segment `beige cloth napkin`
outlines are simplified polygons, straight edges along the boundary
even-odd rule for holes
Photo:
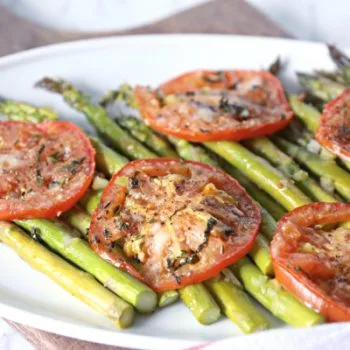
[[[177,14],[171,17],[143,27],[137,28],[127,32],[117,33],[111,33],[108,35],[125,34],[173,33],[216,33],[288,37],[285,32],[259,12],[242,0],[214,0]],[[27,49],[54,43],[96,36],[92,35],[56,32],[28,22],[13,15],[0,5],[0,56]],[[8,321],[11,326],[19,331],[37,350],[121,350],[126,349],[91,343],[57,335]]]

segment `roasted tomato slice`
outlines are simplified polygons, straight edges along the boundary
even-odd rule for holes
[[[141,114],[148,124],[156,130],[162,133],[195,142],[226,140],[231,140],[235,141],[270,134],[282,129],[289,123],[293,115],[285,96],[281,85],[277,78],[267,72],[261,71],[198,71],[187,73],[165,83],[158,89],[154,91],[146,87],[139,86],[135,87],[135,97]]]
[[[37,124],[7,121],[9,122],[0,122],[0,220],[24,219],[33,218],[52,218],[69,209],[80,199],[92,181],[95,167],[95,152],[89,140],[79,128],[70,122],[56,121],[49,121]]]
[[[316,133],[316,137],[320,144],[321,144],[331,152],[348,161],[350,161],[350,89],[349,89],[335,99],[326,104],[324,108],[319,127]]]
[[[224,268],[246,255],[254,243],[260,223],[260,214],[258,208],[242,187],[230,176],[219,170],[201,163],[162,158],[158,159],[134,161],[128,164],[114,176],[104,191],[101,201],[92,218],[88,240],[95,251],[118,266],[122,263],[126,269],[127,264],[114,248],[121,248],[126,256],[137,260],[140,264],[139,272],[145,282],[157,291],[175,289],[205,280],[215,275]]]
[[[271,252],[276,278],[284,287],[306,304],[322,314],[330,321],[350,321],[350,229],[339,224],[350,219],[350,204],[336,203],[314,203],[296,209],[286,215],[279,221],[275,235],[271,244]]]

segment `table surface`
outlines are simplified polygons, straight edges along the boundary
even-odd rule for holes
[[[214,0],[151,24],[126,31],[120,32],[104,33],[103,36],[134,34],[169,33],[204,33],[227,34],[254,35],[284,37],[289,37],[284,31],[258,11],[242,0]],[[60,32],[45,28],[16,16],[0,5],[0,56],[55,43],[102,36],[97,34],[88,34]],[[25,337],[36,349],[55,350],[67,349],[72,350],[78,349],[83,350],[109,350],[117,348],[79,341],[52,334],[7,321],[11,326]],[[5,349],[18,348],[12,341],[13,335],[3,342]],[[0,334],[0,339],[5,336]]]

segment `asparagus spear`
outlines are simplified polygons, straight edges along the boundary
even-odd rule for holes
[[[39,108],[23,102],[14,102],[10,100],[5,99],[0,101],[0,114],[5,115],[8,119],[12,120],[33,122],[34,123],[43,121],[48,120],[54,120],[58,119],[58,115],[52,110],[48,108]]]
[[[132,307],[127,303],[99,284],[91,275],[76,268],[57,256],[29,237],[20,229],[13,224],[5,222],[0,222],[0,240],[11,248],[25,261],[31,265],[31,267],[39,271],[47,276],[71,294],[98,312],[112,320],[118,327],[125,328],[132,324],[134,316],[134,312]]]
[[[299,118],[306,126],[311,132],[315,133],[319,125],[321,116],[319,112],[316,108],[309,104],[303,103],[299,98],[297,95],[290,95],[289,100],[290,104],[294,111],[297,118]]]
[[[273,140],[277,143],[279,147],[292,157],[309,169],[313,173],[321,178],[321,184],[324,183],[324,186],[330,187],[334,185],[335,188],[340,195],[349,201],[350,199],[350,174],[346,171],[338,166],[335,161],[331,159],[327,160],[321,158],[316,154],[309,152],[305,149],[286,140],[280,137],[274,137]]]
[[[274,62],[269,66],[267,70],[272,74],[276,76],[277,77],[281,71],[282,69],[282,62],[280,56],[278,56]]]
[[[179,298],[179,293],[175,290],[170,290],[168,291],[167,291],[160,293],[158,301],[158,306],[162,308],[170,305],[176,302]]]
[[[320,112],[314,107],[308,104],[306,104],[299,100],[298,96],[294,95],[291,95],[289,100],[292,107],[294,111],[296,116],[305,124],[309,131],[315,133],[319,125],[321,116]],[[326,150],[322,147],[321,148],[322,154],[327,154],[327,158],[336,158],[336,156],[331,154]],[[350,170],[350,162],[340,159],[340,162],[344,165],[346,169]],[[328,157],[329,153],[331,155]],[[302,135],[305,136],[305,133]]]
[[[176,153],[170,144],[162,137],[155,133],[145,124],[139,121],[136,117],[132,116],[119,115],[117,116],[113,116],[118,124],[129,132],[134,138],[143,143],[157,154],[164,157],[177,157]],[[108,92],[108,94],[103,97],[100,103],[107,111],[111,111],[116,102],[121,102],[132,108],[137,108],[133,90],[129,84],[122,84],[119,89]]]
[[[62,80],[57,80],[49,78],[44,78],[36,84],[36,86],[62,95],[65,101],[73,108],[85,114],[86,117],[95,128],[100,135],[105,138],[115,147],[129,157],[133,159],[146,158],[156,158],[157,156],[128,134],[109,118],[103,107],[92,104],[89,98],[69,83]]]
[[[299,165],[290,157],[281,151],[267,138],[263,137],[249,140],[244,143],[249,146],[248,147],[261,156],[267,159],[278,169],[285,175],[295,181],[303,192],[310,196],[317,201],[328,202],[336,202],[336,199],[318,185],[316,181],[309,177],[308,173],[299,167]]]
[[[116,121],[120,126],[129,131],[129,132],[134,138],[143,143],[153,151],[160,156],[165,157],[177,158],[178,156],[171,145],[163,138],[157,134],[145,124],[141,122],[132,116],[122,116],[116,119]]]
[[[244,258],[235,264],[232,268],[239,278],[248,292],[275,316],[281,319],[292,326],[299,327],[311,326],[320,323],[324,321],[323,317],[308,308],[302,304],[293,296],[282,288],[281,287],[276,280],[270,279],[263,275],[256,266],[250,262],[248,258]]]
[[[95,159],[97,168],[102,172],[110,177],[114,175],[118,171],[125,165],[130,161],[125,157],[117,153],[113,150],[105,145],[99,140],[91,137],[90,140],[92,144],[96,151],[96,155]]]
[[[191,311],[199,322],[205,325],[211,324],[215,322],[219,319],[220,315],[220,309],[215,301],[211,295],[203,284],[196,284],[187,286],[179,290],[180,296],[183,302]]]
[[[334,81],[328,79],[323,77],[317,77],[313,75],[304,73],[297,73],[298,78],[300,85],[308,90],[313,95],[319,98],[324,101],[328,101],[335,98],[342,93],[345,89],[344,85]]]
[[[288,210],[310,203],[309,198],[303,193],[289,180],[282,174],[261,158],[257,156],[238,143],[226,141],[222,141],[218,142],[208,142],[204,143],[205,146],[225,159],[244,173],[252,181],[267,192]]]
[[[219,276],[205,282],[205,284],[216,299],[225,315],[238,325],[240,329],[246,333],[250,333],[259,330],[265,329],[270,327],[269,322],[258,312],[249,299],[245,292],[226,279],[220,274]]]
[[[134,306],[141,312],[150,312],[154,310],[157,304],[157,295],[148,287],[128,274],[116,268],[103,259],[92,250],[86,241],[71,233],[68,228],[58,221],[42,220],[33,219],[27,220],[16,221],[17,225],[39,236],[48,246],[61,255],[92,275],[104,285]]]

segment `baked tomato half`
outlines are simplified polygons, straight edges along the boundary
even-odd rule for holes
[[[136,101],[142,116],[151,127],[162,133],[195,142],[230,140],[236,141],[271,134],[284,128],[291,121],[293,114],[287,101],[282,87],[278,79],[266,71],[249,71],[237,70],[235,71],[198,71],[187,73],[165,83],[156,90],[141,86],[137,86],[134,90]]]
[[[343,159],[350,161],[350,88],[335,99],[326,104],[323,111],[319,127],[316,133],[316,138],[320,144],[321,144],[331,152]]]
[[[338,203],[313,203],[296,209],[284,216],[278,223],[276,233],[271,244],[271,252],[276,278],[283,286],[308,306],[314,309],[331,321],[350,321],[350,228],[339,224],[345,221],[350,221],[350,204]]]
[[[69,122],[59,121],[49,121],[36,124],[23,122],[7,121],[0,123],[0,220],[26,219],[33,218],[52,218],[69,209],[76,204],[91,183],[95,168],[95,152],[89,140],[77,126]]]
[[[231,177],[222,171],[201,163],[162,158],[158,159],[141,160],[130,162],[113,177],[103,193],[99,206],[93,214],[89,235],[89,241],[93,249],[104,258],[125,269],[133,270],[114,247],[121,248],[127,257],[136,260],[140,263],[139,274],[141,279],[155,290],[160,291],[175,289],[211,278],[224,268],[246,255],[254,243],[261,222],[259,209],[241,186]]]

